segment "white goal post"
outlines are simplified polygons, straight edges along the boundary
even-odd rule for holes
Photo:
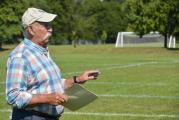
[[[171,35],[168,39],[168,48],[176,48],[176,40],[175,36]]]
[[[125,35],[129,34],[133,34],[135,32],[118,32],[116,43],[115,47],[124,47],[124,36],[122,35],[127,34]]]
[[[118,32],[117,38],[116,41],[115,47],[137,47],[141,46],[154,47],[163,47],[164,43],[164,36],[162,35],[158,32],[151,32],[148,34],[143,35],[143,37],[141,38],[134,32]],[[176,46],[176,40],[174,36],[170,36],[168,39],[168,47],[171,48],[175,48]]]

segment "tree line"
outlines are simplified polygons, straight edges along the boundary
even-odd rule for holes
[[[57,14],[58,16],[54,22],[52,23],[54,28],[54,33],[50,41],[51,44],[72,44],[76,45],[79,40],[83,40],[88,41],[95,43],[114,43],[116,39],[117,33],[121,31],[131,31],[135,32],[142,37],[143,35],[152,31],[157,31],[165,36],[165,40],[164,47],[167,47],[167,37],[171,35],[177,36],[179,33],[179,1],[177,0],[1,0],[0,7],[0,48],[2,48],[2,43],[15,43],[21,41],[23,37],[22,33],[21,22],[21,18],[25,10],[30,7],[34,7],[42,9],[49,12]]]

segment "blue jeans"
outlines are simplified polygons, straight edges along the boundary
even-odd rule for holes
[[[37,111],[32,111],[21,109],[13,108],[12,115],[12,119],[10,120],[59,120],[59,117],[61,116],[55,117],[57,116],[51,116],[43,113],[35,112]]]

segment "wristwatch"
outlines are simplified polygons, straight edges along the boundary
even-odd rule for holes
[[[73,76],[74,83],[78,83],[76,79],[77,77],[78,76]]]
[[[87,82],[85,81],[79,81],[78,83],[77,78],[79,76],[73,76],[73,80],[75,84],[76,83],[81,84]]]

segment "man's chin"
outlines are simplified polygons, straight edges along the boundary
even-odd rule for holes
[[[46,39],[40,42],[41,47],[42,46],[45,47],[47,47],[49,40],[50,39]]]
[[[43,41],[43,44],[46,45],[48,44],[49,40],[50,39],[47,39]]]
[[[49,39],[47,39],[43,41],[45,42],[43,43],[48,43],[49,41]]]

